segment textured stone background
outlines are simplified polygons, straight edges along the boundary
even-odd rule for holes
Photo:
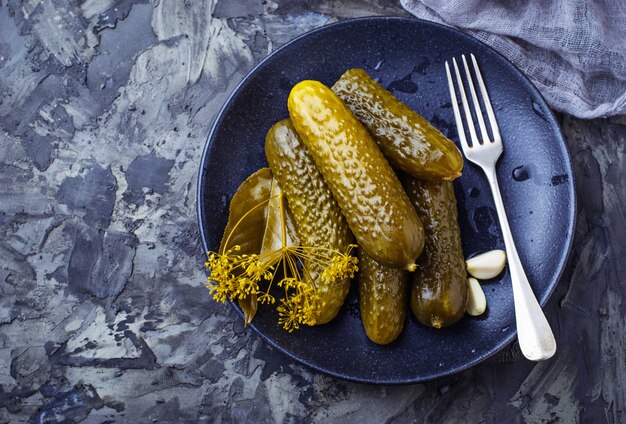
[[[400,387],[379,387],[348,383],[311,372],[274,351],[244,329],[230,308],[210,302],[204,286],[203,255],[195,223],[195,178],[201,152],[212,119],[235,84],[264,56],[302,32],[337,20],[373,14],[407,15],[394,0],[274,0],[140,1],[0,0],[0,422],[347,422],[403,423],[408,422],[626,422],[625,272],[626,238],[624,230],[626,117],[589,121],[560,117],[575,165],[579,205],[576,239],[570,265],[546,310],[560,346],[555,359],[535,365],[522,359],[515,345],[496,357],[459,375],[426,384]]]

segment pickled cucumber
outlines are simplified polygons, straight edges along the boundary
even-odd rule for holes
[[[448,326],[458,321],[464,314],[468,296],[467,277],[457,217],[456,201],[452,183],[420,181],[409,177],[405,182],[407,192],[424,225],[426,236],[425,248],[417,263],[417,270],[413,276],[410,298],[411,307],[416,317],[421,323],[437,328]]]
[[[407,301],[407,286],[409,273],[401,269],[394,269],[379,264],[368,256],[363,250],[359,249],[358,255],[359,261],[359,302],[362,322],[369,339],[378,344],[384,345],[390,343],[396,339],[402,331],[406,317]]]
[[[302,81],[293,88],[289,96],[288,107],[293,124],[331,190],[360,246],[375,260],[385,266],[415,270],[415,260],[421,253],[424,243],[424,233],[422,225],[403,188],[396,175],[366,130],[352,114],[345,104],[327,87],[316,81]]]
[[[461,154],[452,141],[447,138],[424,118],[412,110],[374,80],[363,69],[350,69],[333,85],[333,91],[345,102],[354,114],[368,129],[381,150],[392,165],[419,179],[436,180],[453,180],[461,175],[463,160]]]
[[[331,192],[306,148],[296,133],[290,120],[286,119],[275,124],[269,131],[266,137],[265,150],[268,161],[273,174],[283,191],[295,222],[296,229],[302,245],[330,248],[344,253],[353,240],[353,236],[341,211]],[[312,264],[305,264],[308,271],[305,275],[305,281],[314,284],[324,304],[316,318],[316,324],[326,323],[336,316],[344,301],[349,289],[350,279],[345,279],[330,286],[321,280],[319,267]],[[313,281],[307,281],[310,277]]]

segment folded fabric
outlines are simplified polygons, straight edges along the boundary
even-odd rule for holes
[[[593,118],[626,113],[626,0],[532,0],[528,2],[487,0],[400,0],[403,7],[417,17],[451,26],[469,34],[484,42],[505,56],[530,78],[553,109],[582,118]]]

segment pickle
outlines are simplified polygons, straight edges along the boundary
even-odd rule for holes
[[[316,81],[302,81],[293,88],[288,98],[288,108],[293,124],[331,190],[360,246],[374,259],[381,264],[395,268],[415,269],[415,259],[420,255],[424,242],[423,227],[398,178],[366,130],[352,114],[345,104],[327,87]]]
[[[407,300],[407,285],[409,274],[406,270],[391,268],[381,265],[369,257],[363,250],[359,249],[358,255],[359,261],[359,271],[358,275],[359,285],[359,302],[362,322],[368,337],[371,341],[382,345],[389,344],[397,338],[403,329],[406,316]]]
[[[334,92],[345,102],[354,114],[367,128],[383,153],[394,166],[417,178],[438,181],[450,181],[460,176],[463,166],[463,160],[460,152],[453,142],[447,138],[424,118],[412,110],[374,80],[363,69],[351,69],[344,73],[333,87]]]
[[[265,143],[266,156],[273,174],[285,194],[289,208],[294,219],[297,233],[303,246],[312,246],[329,248],[344,253],[353,240],[353,236],[337,203],[306,148],[296,133],[290,120],[286,119],[275,124],[268,132]],[[316,324],[327,323],[335,317],[343,304],[351,283],[349,278],[336,282],[331,286],[322,281],[319,267],[312,264],[305,264],[308,271],[304,276],[305,280],[312,279],[318,294],[324,303],[316,319]]]
[[[409,177],[405,183],[407,192],[424,224],[426,236],[425,248],[417,263],[417,270],[413,277],[410,298],[411,307],[416,317],[421,323],[437,328],[448,326],[456,322],[464,315],[468,296],[468,285],[457,215],[456,201],[452,183],[420,181]]]

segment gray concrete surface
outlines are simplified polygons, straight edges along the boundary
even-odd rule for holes
[[[375,14],[407,16],[393,0],[276,0],[138,1],[0,0],[0,422],[75,422],[104,423],[185,422],[452,423],[456,422],[517,423],[625,423],[626,237],[624,230],[626,117],[585,121],[559,116],[575,165],[579,206],[576,238],[570,264],[546,310],[561,348],[553,360],[535,365],[523,359],[515,345],[483,364],[446,379],[412,386],[382,387],[349,383],[315,373],[287,359],[245,330],[231,308],[211,302],[204,286],[204,256],[197,231],[195,209],[195,179],[200,156],[212,119],[238,81],[267,54],[299,34],[337,20]]]

